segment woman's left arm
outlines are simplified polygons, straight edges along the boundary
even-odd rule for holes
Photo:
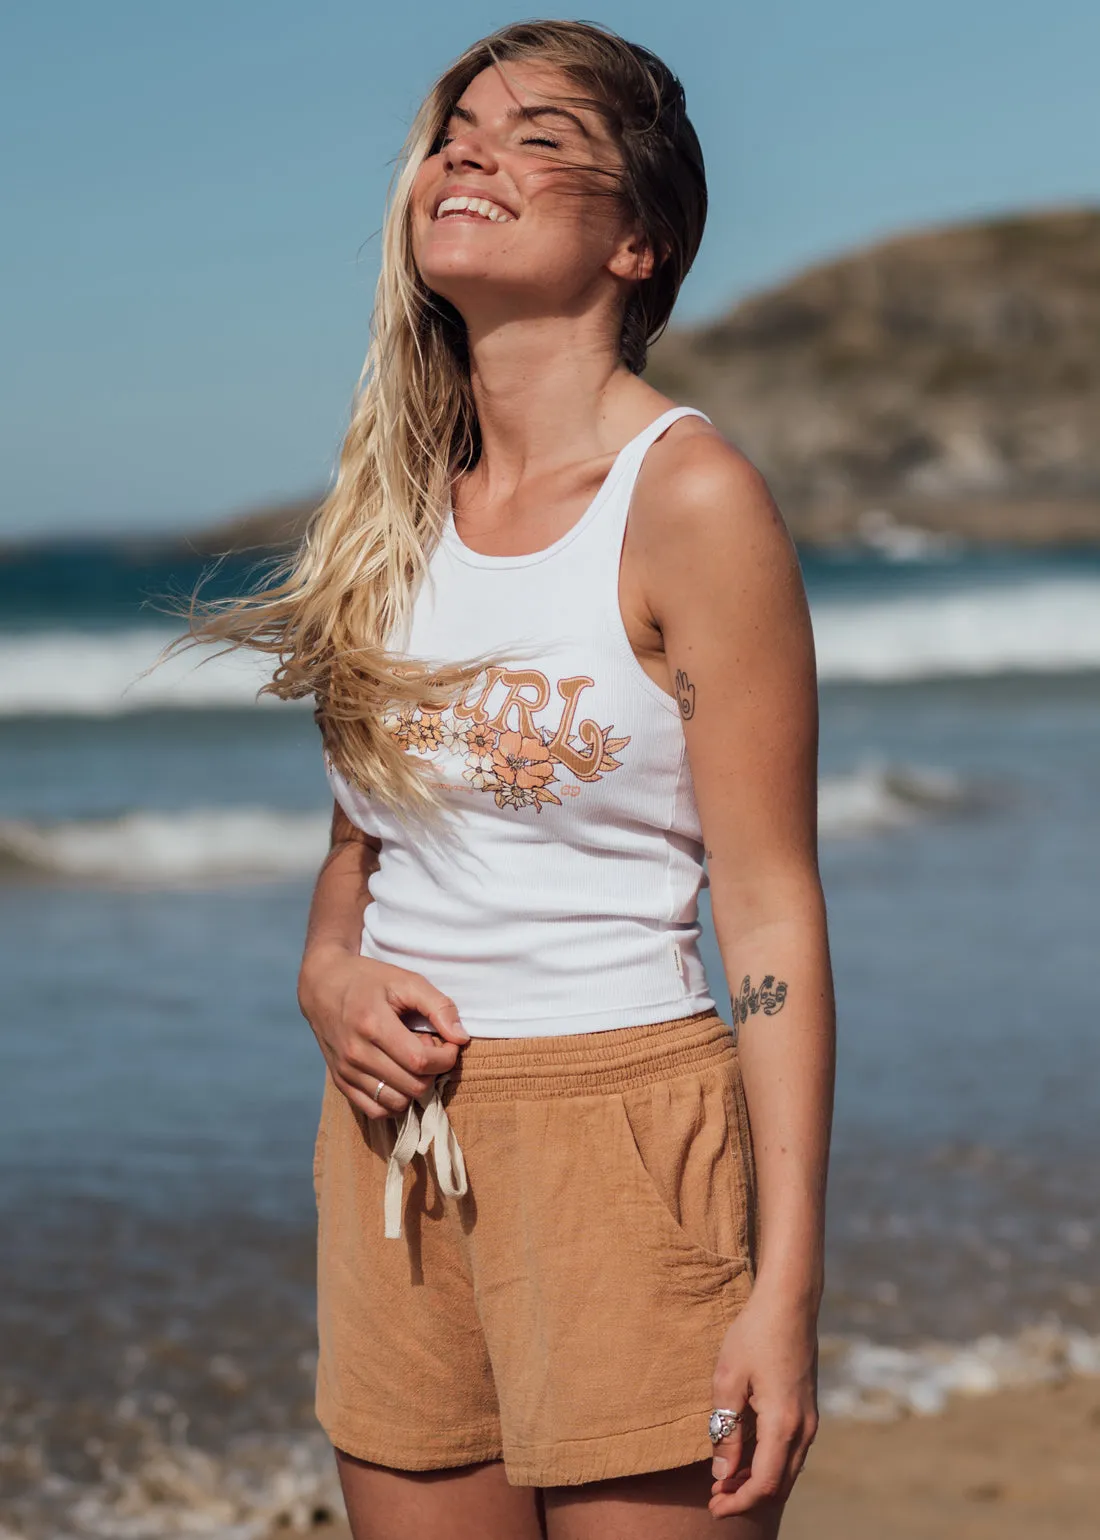
[[[817,862],[817,685],[810,618],[796,552],[765,481],[744,457],[714,434],[698,433],[672,444],[640,496],[642,533],[650,601],[678,698],[706,848],[714,925],[730,987],[757,1171],[759,1246],[754,1291],[728,1331],[715,1368],[715,1407],[752,1407],[756,1439],[749,1466],[740,1431],[716,1449],[711,1511],[719,1517],[785,1501],[817,1428],[817,1318],[823,1284],[824,1211],[835,1063],[835,1015],[824,902]]]

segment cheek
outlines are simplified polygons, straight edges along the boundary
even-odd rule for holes
[[[612,200],[594,193],[581,181],[562,177],[540,191],[529,203],[525,217],[527,232],[533,241],[537,238],[544,245],[548,259],[556,266],[567,256],[571,260],[602,260],[609,254],[614,244],[618,228],[616,207]]]
[[[425,212],[430,206],[433,194],[438,178],[425,163],[414,179],[410,192],[409,205],[409,217],[414,231],[418,221],[422,221],[425,216]]]

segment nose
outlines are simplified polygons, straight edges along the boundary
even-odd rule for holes
[[[448,172],[461,168],[470,167],[482,170],[495,170],[497,165],[495,156],[490,146],[480,133],[470,125],[460,125],[441,153],[443,164]]]

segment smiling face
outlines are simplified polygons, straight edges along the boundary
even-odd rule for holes
[[[578,88],[561,70],[529,61],[510,60],[502,71],[494,65],[480,72],[461,93],[435,149],[421,164],[411,189],[410,213],[413,256],[428,288],[450,301],[469,322],[474,314],[506,309],[509,314],[564,312],[595,303],[624,304],[631,281],[648,275],[649,261],[618,198],[610,196],[616,176],[577,168],[616,173],[622,157],[598,111],[568,103]]]

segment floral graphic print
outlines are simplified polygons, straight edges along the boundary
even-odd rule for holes
[[[550,703],[550,679],[538,669],[508,671],[495,667],[478,677],[466,698],[443,711],[407,705],[383,715],[383,724],[404,750],[425,755],[447,754],[460,756],[464,762],[461,774],[467,790],[491,793],[500,808],[534,807],[539,813],[545,803],[562,804],[553,787],[566,796],[578,796],[582,787],[562,778],[563,771],[581,783],[595,781],[622,764],[615,755],[630,742],[629,736],[612,737],[612,727],[602,727],[592,719],[584,719],[573,730],[580,694],[595,683],[588,675],[558,679],[554,688],[564,704],[556,729],[535,724],[534,715]],[[503,688],[506,692],[497,710],[491,711],[488,701]]]

